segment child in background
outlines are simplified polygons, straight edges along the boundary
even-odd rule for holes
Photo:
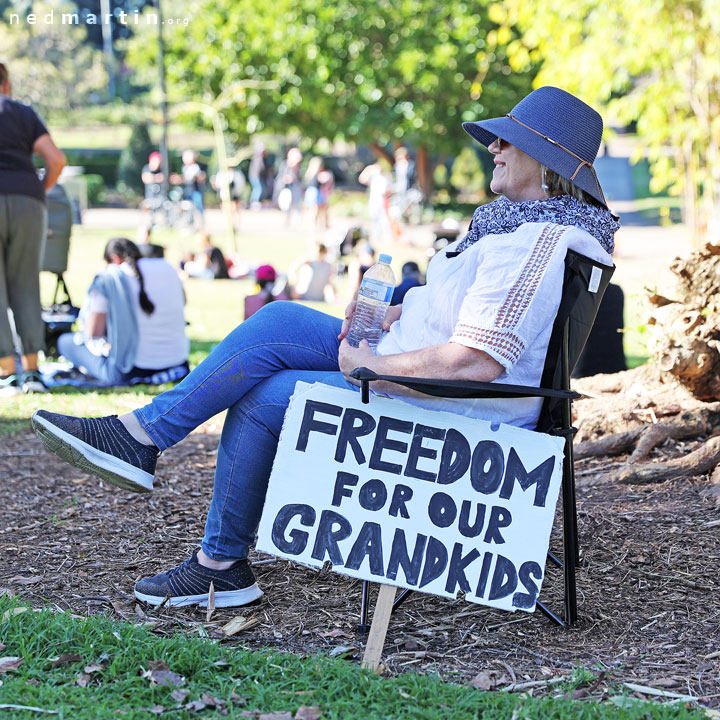
[[[246,296],[244,302],[244,319],[246,320],[250,317],[262,307],[276,300],[289,300],[290,298],[283,288],[278,292],[275,287],[277,279],[277,273],[272,265],[262,265],[257,268],[255,275],[258,288],[258,292],[252,295]]]

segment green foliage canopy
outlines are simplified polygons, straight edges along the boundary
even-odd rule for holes
[[[21,101],[30,104],[47,120],[62,116],[70,110],[91,104],[93,97],[102,95],[107,85],[107,74],[99,51],[85,43],[86,35],[85,28],[80,25],[60,24],[59,17],[64,13],[77,12],[72,3],[60,2],[33,2],[32,11],[39,19],[54,11],[55,23],[40,21],[33,25],[25,22],[25,13],[14,7],[8,7],[5,12],[5,19],[0,19],[0,50],[3,62],[8,66],[14,95]],[[9,24],[9,15],[13,12],[20,13],[20,22]]]
[[[507,43],[518,41],[512,29],[501,29],[488,17],[489,0],[472,3],[456,0],[440,3],[435,0],[279,0],[269,4],[246,0],[197,0],[174,5],[173,14],[192,18],[187,28],[175,27],[165,30],[170,102],[191,99],[217,103],[220,95],[229,99],[221,109],[231,131],[241,140],[257,132],[346,139],[363,143],[410,143],[442,153],[455,153],[468,141],[459,124],[504,112],[529,90],[536,67],[530,60],[514,73],[507,54]],[[129,46],[128,63],[139,72],[154,68],[156,53],[155,39],[144,29]],[[276,81],[274,90],[245,90],[240,99],[228,89],[248,81]]]
[[[155,148],[150,137],[147,125],[142,122],[134,125],[127,145],[121,154],[118,169],[118,178],[125,186],[134,190],[139,193],[143,193],[144,187],[141,175],[142,171],[148,160],[149,155]]]
[[[543,65],[536,79],[536,85],[555,84],[577,94],[591,104],[607,103],[608,115],[626,124],[635,122],[642,145],[640,153],[646,153],[651,163],[654,191],[668,186],[675,195],[684,193],[688,219],[697,221],[702,213],[706,219],[718,210],[718,190],[720,186],[720,11],[719,0],[581,0],[560,4],[507,0],[490,8],[490,17],[503,27],[521,28],[522,46],[507,48],[512,58],[542,61]],[[703,195],[704,213],[698,212],[698,193]]]

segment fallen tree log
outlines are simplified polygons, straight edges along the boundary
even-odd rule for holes
[[[595,440],[584,441],[576,444],[574,452],[575,459],[584,459],[592,457],[620,455],[633,451],[628,461],[632,465],[646,458],[653,449],[668,439],[674,440],[708,436],[720,425],[720,403],[713,403],[684,411],[673,421],[641,426],[624,432],[614,433]]]
[[[695,476],[707,473],[713,472],[720,462],[720,436],[714,436],[696,450],[683,457],[656,463],[638,463],[626,466],[618,476],[618,480],[624,483],[641,484],[654,483],[685,476]]]

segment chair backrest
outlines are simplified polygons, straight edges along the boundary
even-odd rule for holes
[[[572,250],[568,250],[565,260],[565,269],[561,301],[553,326],[542,375],[541,388],[569,389],[569,377],[580,355],[590,333],[604,293],[615,268],[595,261]],[[548,397],[543,404],[536,428],[539,432],[548,432],[562,422],[562,401]]]

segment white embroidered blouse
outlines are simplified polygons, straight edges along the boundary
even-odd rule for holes
[[[411,289],[405,296],[401,317],[382,338],[377,349],[379,356],[407,352],[449,342],[454,342],[484,351],[505,368],[497,383],[539,386],[550,335],[561,297],[566,252],[569,248],[602,263],[612,265],[611,257],[594,237],[582,229],[549,223],[525,223],[513,232],[486,236],[455,257],[446,257],[460,241],[450,245],[433,258],[428,269],[426,286]],[[443,410],[532,429],[536,424],[542,399],[530,398],[493,400],[489,399],[460,400],[456,399],[402,397],[404,401],[430,409]]]

